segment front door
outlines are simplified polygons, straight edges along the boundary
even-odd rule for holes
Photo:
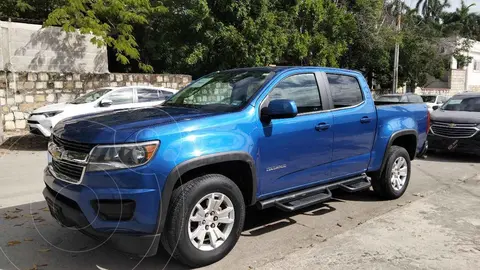
[[[323,111],[322,100],[318,86],[316,77],[314,73],[306,74],[294,74],[288,75],[272,88],[261,107],[266,107],[271,100],[280,99],[289,99],[295,101],[298,109],[298,115],[293,118],[272,120],[268,123],[262,123],[263,133],[259,139],[259,162],[260,192],[262,197],[271,196],[288,190],[310,185],[329,179],[333,137],[331,126],[333,121],[331,112]]]

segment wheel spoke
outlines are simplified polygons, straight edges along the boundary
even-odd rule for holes
[[[403,177],[407,176],[408,171],[407,167],[404,167],[400,169],[400,176],[404,176]]]
[[[211,212],[213,210],[213,206],[215,203],[215,199],[213,194],[213,192],[209,198],[208,196],[207,210],[206,208],[207,212]]]
[[[198,244],[199,249],[204,243],[205,238],[206,234],[206,230],[202,229],[202,230],[199,234],[197,238],[198,238],[199,241]]]
[[[201,235],[202,233],[205,234],[205,231],[203,226],[198,226],[196,230],[192,233],[191,232],[190,239],[193,240]]]
[[[221,217],[218,219],[218,223],[229,224],[234,222],[234,219],[229,217]]]
[[[210,243],[213,248],[216,248],[217,240],[218,240],[217,236],[214,232],[210,230],[209,233],[210,239]]]
[[[195,222],[202,222],[205,218],[203,214],[203,216],[201,215],[197,212],[198,213],[194,216],[190,218],[190,221]]]
[[[204,217],[206,213],[204,208],[199,204],[201,203],[197,203],[195,207],[198,211],[197,214]]]
[[[218,200],[214,200],[214,203],[211,210],[214,211],[218,211],[218,210],[223,202],[224,200],[225,195],[221,194],[219,199]]]
[[[228,214],[234,210],[234,208],[232,207],[226,207],[226,208],[222,210],[217,213],[217,216],[220,218],[228,217]]]
[[[214,230],[214,232],[218,238],[225,240],[226,240],[226,238],[223,232],[221,232],[221,230],[217,227],[215,227]]]

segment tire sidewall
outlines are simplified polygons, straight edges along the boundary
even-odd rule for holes
[[[184,196],[185,200],[183,203],[184,208],[182,212],[184,215],[177,220],[181,221],[177,228],[177,232],[179,236],[179,240],[175,248],[189,261],[198,262],[195,264],[202,265],[209,264],[217,261],[221,259],[233,249],[239,237],[242,230],[245,216],[245,207],[242,194],[236,185],[230,180],[223,176],[219,175],[208,178],[208,181],[202,181],[193,189],[189,192],[188,196]],[[227,239],[222,245],[215,249],[210,251],[202,251],[193,246],[189,238],[188,231],[188,224],[190,215],[196,203],[206,195],[214,192],[218,192],[227,196],[231,201],[234,207],[235,215],[235,221],[231,232]]]
[[[411,173],[411,162],[410,157],[408,153],[404,148],[398,147],[392,147],[392,150],[388,158],[388,159],[383,176],[385,190],[391,198],[398,198],[402,196],[405,192],[409,184]],[[391,175],[395,160],[399,157],[405,158],[407,165],[407,177],[404,185],[401,190],[396,190],[392,187],[391,180]]]

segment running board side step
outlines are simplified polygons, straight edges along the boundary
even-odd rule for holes
[[[366,189],[371,186],[370,179],[366,174],[363,174],[358,176],[335,182],[305,189],[276,197],[256,202],[259,209],[264,209],[272,207],[276,207],[284,211],[293,211],[332,199],[331,189],[340,188],[348,192],[354,192]]]
[[[367,176],[363,179],[359,181],[351,183],[341,184],[338,187],[343,190],[351,193],[361,191],[367,189],[371,187],[371,178]]]

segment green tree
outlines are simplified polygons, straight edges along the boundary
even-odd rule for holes
[[[131,59],[138,62],[139,68],[145,71],[153,71],[152,66],[144,63],[138,50],[138,46],[134,33],[135,26],[148,24],[150,16],[155,13],[159,14],[167,12],[165,7],[155,1],[143,0],[69,0],[66,4],[56,9],[49,15],[45,25],[48,26],[62,26],[63,30],[69,32],[76,31],[76,27],[83,34],[93,34],[92,43],[101,46],[107,45],[115,51],[116,60],[124,65],[129,64]]]

